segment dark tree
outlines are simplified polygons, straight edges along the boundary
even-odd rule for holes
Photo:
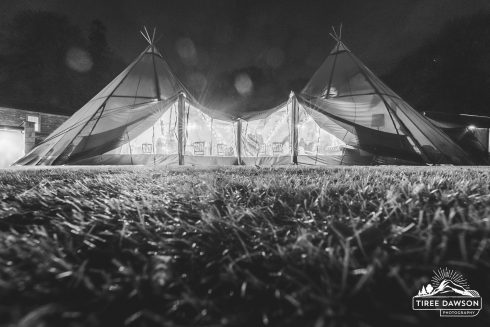
[[[93,55],[95,59],[102,58],[108,55],[110,51],[109,48],[106,36],[106,27],[99,19],[94,19],[91,24],[88,38],[90,43],[89,44],[89,49]]]
[[[91,93],[95,94],[103,88],[117,73],[123,69],[123,62],[114,55],[109,46],[106,35],[107,30],[104,24],[99,20],[97,19],[92,21],[89,32],[88,39],[88,49],[93,61],[93,67],[90,73],[90,79],[91,83],[89,87]]]
[[[17,15],[7,27],[2,44],[2,79],[0,83],[0,94],[4,102],[37,108],[37,105],[69,110],[71,106],[79,104],[83,96],[76,91],[84,82],[84,78],[68,66],[67,56],[70,50],[76,49],[82,53],[85,46],[85,42],[82,32],[64,17],[53,13],[32,11],[26,11]]]
[[[105,28],[100,21],[94,21],[91,27],[88,40],[82,31],[65,17],[56,13],[35,11],[24,11],[15,16],[11,23],[7,25],[0,40],[0,98],[0,104],[15,106],[21,108],[70,114],[78,109],[113,78],[122,67],[121,61],[114,56],[108,46],[105,34]]]

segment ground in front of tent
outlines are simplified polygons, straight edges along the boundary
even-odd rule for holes
[[[384,167],[278,168],[235,167],[220,168],[161,167],[22,167],[0,171],[0,249],[0,323],[7,325],[101,326],[106,325],[151,326],[162,325],[322,326],[328,322],[334,325],[393,326],[432,326],[441,324],[438,312],[412,311],[411,299],[438,267],[452,267],[462,272],[484,299],[490,297],[490,254],[489,243],[490,174],[487,168],[453,167]],[[488,309],[470,321],[481,325],[490,319]]]

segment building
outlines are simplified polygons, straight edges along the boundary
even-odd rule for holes
[[[0,168],[8,167],[12,163],[23,156],[35,146],[48,136],[54,130],[64,122],[69,117],[62,115],[53,114],[10,108],[4,107],[0,107]]]

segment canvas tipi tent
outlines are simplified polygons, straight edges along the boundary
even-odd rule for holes
[[[173,73],[162,55],[155,46],[153,37],[146,32],[145,37],[149,44],[145,50],[120,74],[83,107],[74,114],[27,155],[15,163],[21,165],[101,164],[182,164],[185,158],[187,163],[196,162],[195,157],[199,157],[198,163],[213,163],[209,158],[220,154],[220,161],[214,160],[214,163],[236,164],[236,141],[228,136],[234,133],[236,123],[229,117],[203,107],[197,102]]]
[[[416,111],[380,80],[356,57],[338,37],[334,36],[338,42],[324,62],[298,96],[299,105],[310,114],[323,129],[331,133],[352,149],[356,149],[357,157],[363,161],[367,160],[372,163],[439,164],[472,164],[467,154],[444,133],[432,124],[422,115]],[[350,150],[349,157],[355,160]]]

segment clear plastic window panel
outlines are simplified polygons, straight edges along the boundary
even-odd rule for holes
[[[275,112],[264,119],[254,120],[242,123],[242,157],[259,157],[286,156],[291,154],[291,116],[290,111],[291,103]]]
[[[319,126],[309,114],[301,107],[299,108],[298,123],[298,155],[342,155],[343,148],[346,147],[345,143]]]
[[[236,146],[236,136],[235,123],[231,122],[214,119],[193,106],[189,106],[186,110],[186,118],[185,155],[196,156],[207,156],[232,157],[237,155]]]
[[[169,155],[178,154],[178,128],[177,123],[178,115],[177,104],[174,104],[159,117],[153,125],[135,138],[110,153],[135,155],[138,154],[154,154]]]

